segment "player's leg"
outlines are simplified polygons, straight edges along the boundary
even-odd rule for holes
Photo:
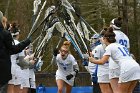
[[[72,87],[72,86],[66,83],[66,93],[71,93]]]
[[[12,74],[12,78],[8,83],[7,93],[14,93],[14,89],[15,79],[16,78],[15,74]]]
[[[129,88],[131,85],[132,83],[133,85],[133,81],[129,81],[129,82],[122,83],[118,83],[118,93],[128,93]]]
[[[133,91],[136,86],[138,81],[136,80],[134,81],[133,81],[128,90],[128,93],[133,93]]]
[[[18,93],[20,93],[21,89],[20,88],[21,85],[15,85],[14,87],[14,91]]]
[[[64,81],[60,79],[56,80],[56,81],[58,89],[58,92],[56,93],[62,93],[64,85]]]
[[[99,83],[100,88],[102,92],[103,93],[113,93],[113,91],[111,87],[110,83]]]
[[[109,78],[109,74],[107,71],[103,73],[107,73],[105,75],[103,74],[101,75],[102,72],[100,72],[100,75],[98,77],[98,81],[101,91],[101,93],[113,93],[112,87],[111,87]]]
[[[118,84],[119,78],[113,78],[111,79],[110,80],[111,87],[113,91],[113,93],[118,93]]]
[[[14,87],[14,93],[17,92],[15,93],[20,93],[21,89],[22,77],[18,74],[16,74],[16,77]],[[17,71],[16,73],[18,73]]]
[[[8,84],[8,86],[7,93],[14,93],[14,84]]]

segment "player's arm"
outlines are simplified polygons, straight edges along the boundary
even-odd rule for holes
[[[99,65],[105,64],[108,60],[110,56],[106,55],[105,55],[100,59],[98,59],[98,60],[92,57],[89,57],[89,61],[96,64],[101,64]]]

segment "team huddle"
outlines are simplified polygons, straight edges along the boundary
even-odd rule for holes
[[[86,69],[90,72],[93,83],[97,83],[98,82],[102,93],[132,93],[137,83],[140,78],[140,67],[139,65],[131,55],[129,51],[130,48],[129,41],[128,37],[121,31],[121,26],[122,22],[120,21],[122,20],[119,16],[118,18],[114,18],[111,22],[110,27],[106,28],[101,31],[100,35],[94,35],[93,38],[94,43],[97,43],[92,47],[94,47],[89,57],[88,56],[89,61],[88,66]],[[57,63],[58,69],[56,73],[56,80],[58,88],[58,93],[62,93],[64,85],[66,85],[66,93],[70,93],[74,82],[74,79],[77,72],[78,74],[79,69],[77,63],[74,58],[69,52],[69,48],[70,42],[66,41],[65,41],[59,51],[57,50],[54,51],[54,57],[55,55],[53,62]],[[96,73],[97,74],[97,78],[95,78]],[[100,40],[100,44],[99,42],[98,40]]]
[[[93,42],[96,43],[93,49],[91,55],[90,53],[89,61],[87,69],[90,73],[92,78],[93,83],[97,83],[98,82],[102,93],[132,93],[137,83],[140,78],[140,67],[139,65],[131,55],[129,52],[130,47],[128,38],[121,30],[121,20],[123,20],[119,17],[112,20],[109,28],[107,28],[103,29],[99,36],[96,35],[92,38],[97,39],[93,41],[97,41],[98,38],[99,39],[101,43]],[[66,93],[70,93],[72,85],[73,85],[73,79],[76,74],[72,74],[72,71],[76,73],[78,70],[79,70],[77,66],[77,68],[74,68],[76,64],[78,63],[73,61],[76,59],[74,59],[71,54],[68,53],[69,48],[68,47],[64,47],[66,42],[65,41],[59,52],[54,51],[54,52],[56,57],[55,61],[57,64],[58,65],[58,69],[56,73],[56,80],[58,88],[58,93],[62,93],[64,83],[66,83]],[[97,73],[97,78],[93,78],[95,77],[95,73]],[[73,68],[71,64],[73,64],[74,67]],[[71,56],[72,58],[70,58],[70,54]],[[75,71],[74,69],[76,69],[76,72]],[[56,55],[57,54],[58,52],[58,55]],[[66,61],[67,59],[67,63]],[[71,71],[70,69],[71,67]]]

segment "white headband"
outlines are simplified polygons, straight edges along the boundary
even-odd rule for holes
[[[112,19],[111,24],[114,29],[121,29],[121,27],[117,27],[114,23],[114,20],[117,18],[113,18],[115,19]]]
[[[15,32],[17,33],[12,33],[11,32],[12,36],[17,35],[19,35],[19,32]]]

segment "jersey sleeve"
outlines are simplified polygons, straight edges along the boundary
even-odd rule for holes
[[[77,65],[77,62],[75,58],[71,55],[70,56],[71,60],[73,65]]]
[[[111,54],[111,46],[108,45],[105,49],[105,52],[103,56],[108,55],[110,56]],[[113,47],[112,46],[112,48],[113,48]]]

